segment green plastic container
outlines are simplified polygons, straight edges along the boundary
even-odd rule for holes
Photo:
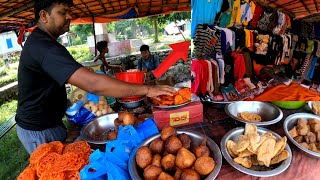
[[[274,101],[271,103],[281,108],[286,109],[298,109],[304,107],[306,103],[305,101]]]

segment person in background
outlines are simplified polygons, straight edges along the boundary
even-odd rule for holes
[[[63,123],[62,119],[67,108],[67,97],[65,85],[70,84],[75,86],[85,91],[101,96],[120,98],[139,95],[140,96],[157,97],[161,95],[173,95],[174,89],[169,86],[151,86],[134,84],[121,81],[111,77],[93,72],[84,67],[73,58],[66,48],[57,41],[59,36],[69,31],[71,19],[70,11],[73,4],[73,0],[34,0],[34,10],[37,26],[28,38],[21,53],[18,71],[18,103],[17,112],[15,118],[17,125],[17,134],[21,142],[30,155],[40,144],[56,141],[64,141],[67,135],[67,131]]]
[[[99,50],[99,55],[98,55],[94,58],[94,62],[101,60],[102,62],[102,64],[100,68],[102,72],[103,71],[106,74],[109,69],[112,69],[116,71],[117,72],[124,71],[124,70],[121,66],[115,65],[108,65],[110,64],[106,61],[105,54],[109,52],[108,47],[108,42],[106,41],[99,41],[96,45],[98,52]]]
[[[152,73],[159,65],[160,64],[159,57],[156,55],[151,55],[148,45],[143,45],[140,47],[141,57],[138,61],[138,69],[146,73],[146,76],[147,80],[151,80],[155,79],[155,78]]]

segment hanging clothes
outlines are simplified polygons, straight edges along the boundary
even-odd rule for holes
[[[210,56],[215,48],[217,43],[218,43],[218,39],[216,36],[216,31],[211,29],[208,26],[200,24],[197,27],[195,35],[193,42],[195,47],[194,50],[194,57],[202,59],[200,58],[203,58],[210,57]]]
[[[191,23],[191,36],[192,40],[194,38],[198,23],[199,24],[203,24],[214,25],[214,21],[217,13],[220,12],[223,1],[224,0],[209,0],[211,1],[203,0],[192,0],[191,3],[191,10],[192,14]]]
[[[260,18],[261,15],[264,11],[262,7],[258,5],[256,5],[255,8],[255,10],[253,10],[253,17],[251,21],[250,22],[250,26],[254,28],[258,27],[257,26],[257,23]]]
[[[311,66],[308,73],[307,78],[312,79],[313,78],[316,66],[317,65],[318,57],[314,56],[312,59]]]
[[[240,0],[234,0],[233,8],[230,22],[228,26],[226,27],[233,27],[235,23],[237,24],[241,24],[240,17],[240,8],[241,8],[240,4]]]
[[[244,59],[244,56],[241,54],[237,52],[233,52],[232,55],[234,58],[234,77],[236,81],[243,78],[246,72],[246,67]]]

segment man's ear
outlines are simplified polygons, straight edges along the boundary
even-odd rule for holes
[[[46,23],[48,22],[48,18],[47,17],[48,13],[44,10],[41,10],[39,13],[40,18],[39,19],[41,22]]]

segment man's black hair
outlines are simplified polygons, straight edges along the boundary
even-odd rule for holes
[[[99,52],[103,52],[102,51],[106,46],[107,48],[108,42],[106,41],[99,41],[97,44],[97,49]]]
[[[143,45],[140,47],[140,51],[149,51],[149,46],[147,45]]]
[[[40,15],[39,14],[41,10],[44,10],[50,14],[54,4],[66,4],[70,6],[73,6],[73,0],[34,0],[34,8],[35,20],[37,23],[40,17]]]

